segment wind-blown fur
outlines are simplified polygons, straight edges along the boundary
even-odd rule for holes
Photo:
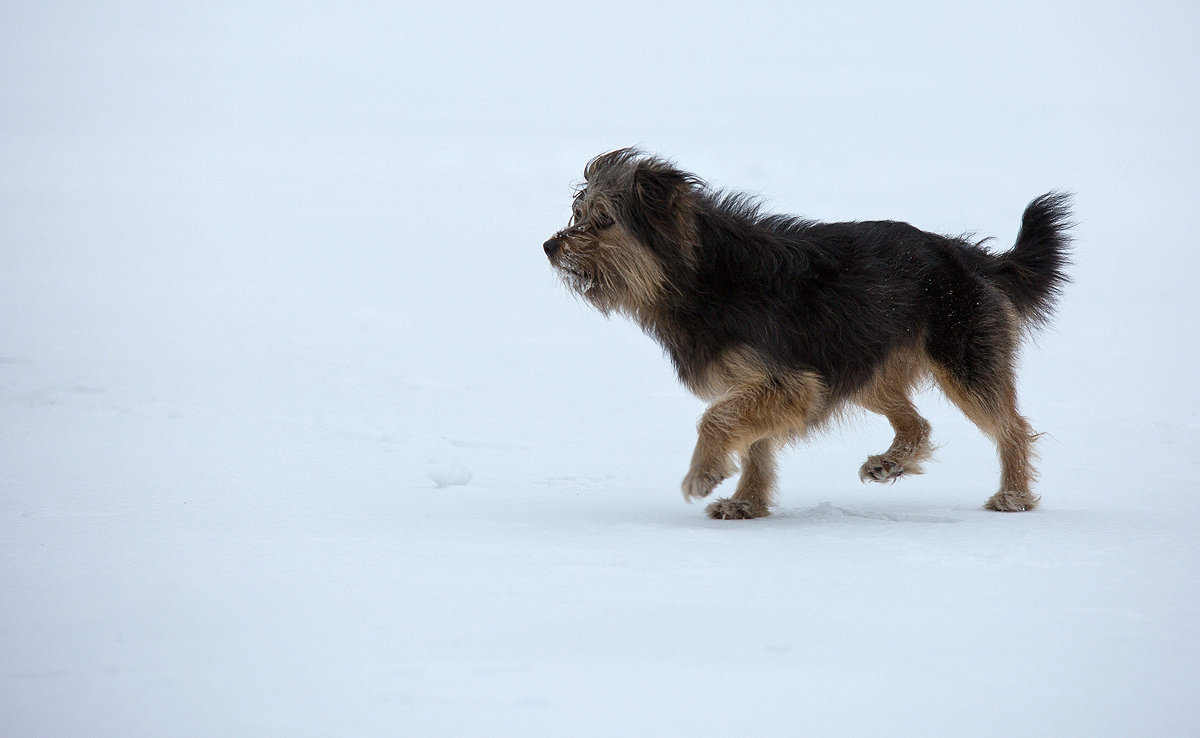
[[[905,223],[890,221],[824,223],[764,212],[752,197],[715,191],[697,177],[635,149],[623,149],[595,157],[585,168],[585,183],[574,198],[572,222],[543,245],[549,259],[572,289],[603,311],[627,313],[664,347],[683,383],[712,404],[701,420],[695,455],[683,485],[685,498],[703,497],[734,471],[734,456],[742,460],[742,476],[734,497],[709,505],[710,516],[744,518],[766,515],[774,494],[773,452],[785,442],[805,435],[851,403],[885,415],[897,433],[889,451],[870,457],[859,471],[863,481],[891,481],[917,472],[930,454],[929,426],[908,399],[912,387],[931,375],[954,402],[997,443],[1002,465],[1001,488],[987,503],[994,510],[1024,510],[1035,506],[1030,447],[1034,434],[1016,406],[1014,364],[1022,330],[1045,324],[1066,280],[1070,197],[1056,193],[1043,194],[1027,207],[1015,247],[998,255],[971,241],[925,232]]]

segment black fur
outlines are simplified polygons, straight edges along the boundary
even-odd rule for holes
[[[1067,258],[1069,242],[1066,232],[1072,225],[1069,208],[1071,199],[1067,194],[1051,192],[1039,197],[1028,205],[1023,215],[1022,226],[1013,249],[991,263],[991,273],[1027,320],[1038,325],[1047,322],[1064,284],[1068,281],[1064,270],[1068,263]]]
[[[633,193],[623,205],[635,235],[668,264],[672,285],[660,308],[658,325],[651,327],[685,382],[731,346],[748,345],[782,367],[810,369],[823,377],[834,401],[858,389],[893,351],[923,340],[928,355],[971,386],[978,386],[998,359],[1011,349],[999,328],[1010,306],[1031,326],[1046,322],[1066,277],[1069,196],[1050,192],[1029,204],[1015,248],[1000,256],[969,240],[926,232],[901,221],[821,223],[788,216],[763,214],[751,198],[712,191],[695,178],[658,159],[643,159],[635,172]],[[691,211],[697,255],[693,269],[679,266],[679,227],[671,206],[683,202]],[[639,161],[625,151],[623,162]]]

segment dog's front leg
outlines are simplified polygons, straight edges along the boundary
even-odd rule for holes
[[[706,411],[698,426],[698,439],[693,454],[689,470],[682,483],[683,496],[688,502],[708,496],[715,487],[735,471],[732,456],[736,439],[737,419],[735,414],[723,401],[715,404]]]
[[[747,460],[747,466],[756,466],[751,472],[764,478],[751,484],[755,489],[773,486],[773,474],[769,473],[771,443],[757,444],[764,439],[803,435],[819,403],[820,383],[808,374],[789,381],[775,381],[739,387],[728,392],[704,413],[698,427],[698,438],[690,467],[681,487],[687,501],[708,496],[716,486],[734,472],[733,454],[737,453]],[[753,506],[765,515],[768,495],[759,495],[762,504]]]
[[[754,442],[741,457],[741,473],[735,494],[731,497],[718,499],[706,507],[706,514],[711,518],[724,520],[733,519],[749,519],[767,516],[775,494],[774,439],[767,437]]]

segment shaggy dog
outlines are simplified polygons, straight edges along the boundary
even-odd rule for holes
[[[858,472],[862,481],[889,482],[918,472],[931,454],[930,426],[908,398],[915,386],[930,376],[959,408],[997,444],[1001,465],[1000,487],[985,506],[998,511],[1024,511],[1035,507],[1031,445],[1036,436],[1016,405],[1014,367],[1022,333],[1046,322],[1066,277],[1070,197],[1056,192],[1040,196],[1027,206],[1014,249],[999,255],[972,241],[925,232],[905,223],[889,221],[821,223],[790,216],[765,214],[750,196],[716,192],[697,177],[633,148],[599,155],[585,167],[585,182],[575,194],[571,224],[544,243],[544,252],[570,289],[603,312],[627,314],[666,349],[683,384],[711,403],[698,424],[698,441],[682,486],[685,500],[706,497],[741,464],[741,475],[734,495],[708,505],[707,515],[723,520],[767,516],[775,494],[774,452],[787,442],[804,437],[854,404],[886,416],[896,435],[889,449],[867,459]]]

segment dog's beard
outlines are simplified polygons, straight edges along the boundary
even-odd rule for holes
[[[589,298],[601,289],[601,281],[593,269],[588,268],[588,266],[568,257],[563,259],[556,267],[562,280],[570,290],[582,297]]]
[[[583,297],[587,297],[589,293],[598,287],[598,283],[594,278],[589,275],[565,269],[561,269],[560,272],[561,277],[569,289]]]
[[[624,307],[619,297],[620,294],[609,281],[605,274],[581,265],[568,263],[558,265],[557,269],[563,282],[572,293],[605,315],[623,311]]]

